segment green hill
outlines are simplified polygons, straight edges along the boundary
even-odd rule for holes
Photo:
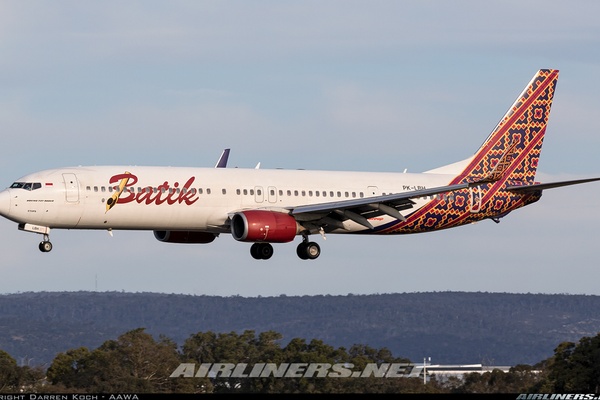
[[[534,364],[552,355],[555,347],[562,341],[577,341],[584,336],[594,336],[600,332],[600,296],[490,293],[442,292],[334,296],[225,297],[146,293],[92,292],[42,292],[0,295],[0,349],[6,351],[21,364],[48,366],[57,353],[81,346],[93,348],[129,330],[142,327],[155,336],[164,335],[180,344],[192,334],[205,331],[224,332],[251,330],[258,332],[274,330],[283,334],[285,343],[294,338],[319,339],[335,347],[363,344],[378,348],[387,347],[395,356],[408,358],[415,362],[431,356],[433,363],[453,364],[466,363],[482,363],[488,365]]]

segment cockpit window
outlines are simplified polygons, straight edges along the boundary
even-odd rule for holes
[[[39,189],[42,187],[41,183],[37,182],[33,183],[34,182],[14,182],[10,187],[10,188],[15,189],[22,189],[30,191],[34,190]]]

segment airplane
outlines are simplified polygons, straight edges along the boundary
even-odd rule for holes
[[[51,169],[30,174],[18,179],[8,188],[0,193],[0,215],[17,223],[20,230],[44,235],[39,247],[42,252],[50,252],[53,246],[49,239],[51,229],[108,230],[151,230],[160,242],[203,244],[212,243],[220,234],[231,234],[236,241],[252,243],[250,253],[255,260],[267,260],[273,255],[273,243],[288,243],[301,236],[296,252],[302,260],[315,260],[321,253],[320,245],[310,239],[310,235],[345,234],[367,234],[386,235],[420,233],[452,228],[486,219],[498,222],[512,211],[538,201],[546,189],[597,181],[600,177],[547,183],[536,182],[535,177],[559,72],[552,69],[540,69],[534,76],[476,152],[464,160],[420,173],[260,169],[260,162],[254,169],[226,167],[230,149],[225,150],[213,168],[142,166],[94,166]]]

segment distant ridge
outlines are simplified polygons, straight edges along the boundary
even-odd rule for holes
[[[247,298],[238,296],[228,297],[148,293],[99,292],[30,292],[0,295],[0,350],[6,351],[21,364],[48,366],[57,353],[82,346],[93,349],[129,330],[142,327],[155,336],[164,335],[180,344],[192,334],[205,331],[224,332],[251,330],[258,332],[274,330],[284,335],[283,345],[293,338],[319,339],[332,346],[348,348],[354,344],[364,344],[375,348],[388,347],[396,357],[406,357],[416,362],[430,356],[435,364],[482,363],[486,365],[534,364],[552,355],[555,347],[562,341],[577,341],[584,336],[594,336],[600,332],[600,296],[553,294],[524,294],[469,292],[434,292],[333,296],[287,296]]]

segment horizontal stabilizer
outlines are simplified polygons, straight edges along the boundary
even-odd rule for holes
[[[507,190],[519,193],[530,193],[553,188],[573,185],[591,182],[600,180],[600,178],[590,178],[586,179],[564,181],[545,183],[540,183],[528,185],[515,185],[507,187],[506,190]]]

